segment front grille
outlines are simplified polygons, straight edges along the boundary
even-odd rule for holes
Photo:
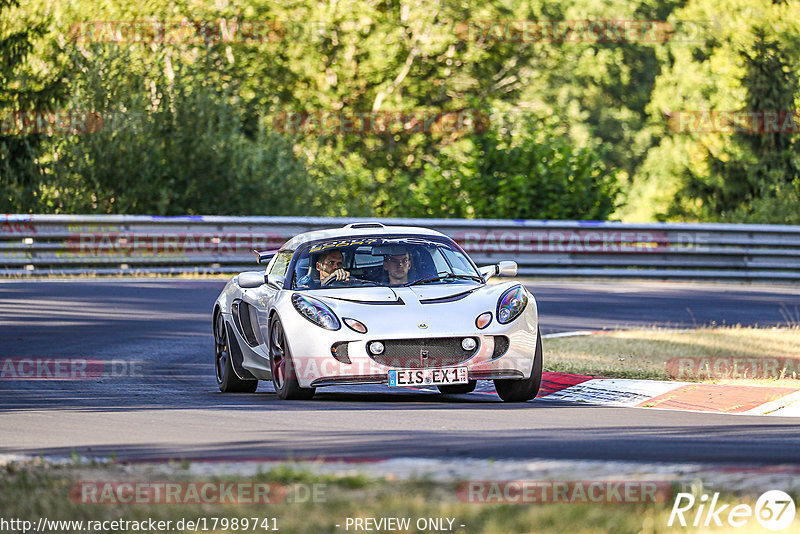
[[[409,368],[413,369],[433,367],[443,367],[456,365],[466,361],[473,357],[480,348],[478,338],[474,338],[478,344],[475,349],[466,352],[461,345],[463,338],[423,338],[421,339],[381,340],[385,348],[383,353],[379,355],[368,354],[376,363],[393,368]]]
[[[348,346],[349,348],[349,342],[338,342],[331,346],[331,352],[333,357],[339,361],[343,363],[350,364],[351,362],[349,355]]]

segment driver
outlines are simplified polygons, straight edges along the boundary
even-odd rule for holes
[[[397,255],[386,256],[384,259],[383,269],[387,271],[390,285],[395,285],[406,284],[408,281],[408,274],[411,264],[408,252]]]
[[[321,284],[326,285],[333,281],[349,281],[350,273],[343,269],[343,255],[341,251],[333,249],[323,253],[319,258],[316,264],[316,269],[318,270]]]
[[[301,277],[297,282],[298,288],[319,288],[320,285],[325,285],[336,280],[345,281],[349,281],[350,274],[342,268],[343,264],[343,254],[340,250],[332,249],[321,253],[315,265],[319,275],[319,282],[315,281],[310,274]]]

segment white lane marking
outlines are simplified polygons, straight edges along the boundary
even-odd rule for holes
[[[590,331],[587,330],[583,331],[573,331],[561,332],[541,335],[543,339],[558,338],[585,336],[593,335],[598,333],[601,331]]]
[[[800,390],[764,404],[741,413],[744,415],[768,415],[779,416],[800,417]]]
[[[625,332],[629,330],[637,330],[637,328],[629,328],[631,329],[613,330],[595,330],[591,331],[587,330],[571,331],[561,332],[541,335],[543,339],[572,337],[596,335],[617,333],[621,332]],[[693,333],[698,331],[698,329],[667,329],[658,328],[654,329],[654,333]]]

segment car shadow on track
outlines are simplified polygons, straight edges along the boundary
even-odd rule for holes
[[[794,445],[800,437],[800,429],[795,425],[724,424],[711,426],[693,425],[666,428],[660,424],[634,427],[613,425],[596,428],[574,425],[561,428],[513,429],[467,429],[409,430],[397,428],[385,430],[316,429],[311,439],[307,429],[274,429],[266,432],[252,430],[259,435],[243,439],[246,434],[238,432],[234,438],[190,444],[162,442],[127,444],[16,449],[6,446],[0,448],[0,453],[69,457],[73,454],[90,457],[115,458],[119,461],[158,461],[190,459],[196,461],[267,461],[288,460],[339,461],[371,461],[393,458],[481,458],[508,459],[536,458],[582,460],[607,460],[649,462],[694,462],[734,466],[797,464],[800,460],[800,451]]]
[[[35,411],[60,411],[64,410],[106,412],[119,412],[145,410],[202,409],[244,410],[261,409],[341,409],[379,407],[383,409],[404,408],[414,405],[445,409],[465,405],[490,407],[494,409],[517,407],[544,407],[541,402],[515,403],[503,403],[495,393],[486,391],[459,395],[443,395],[434,390],[395,389],[384,385],[362,386],[338,386],[319,388],[311,401],[283,401],[277,398],[271,383],[262,380],[256,393],[220,393],[208,375],[192,380],[186,380],[180,383],[169,379],[153,381],[116,380],[111,383],[85,381],[78,385],[73,381],[44,383],[33,381],[25,383],[6,384],[0,390],[0,413]]]

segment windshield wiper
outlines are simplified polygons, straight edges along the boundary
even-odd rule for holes
[[[482,278],[476,275],[448,273],[438,273],[435,275],[426,277],[404,284],[405,287],[448,279],[464,279],[473,280],[481,283],[485,282]]]

